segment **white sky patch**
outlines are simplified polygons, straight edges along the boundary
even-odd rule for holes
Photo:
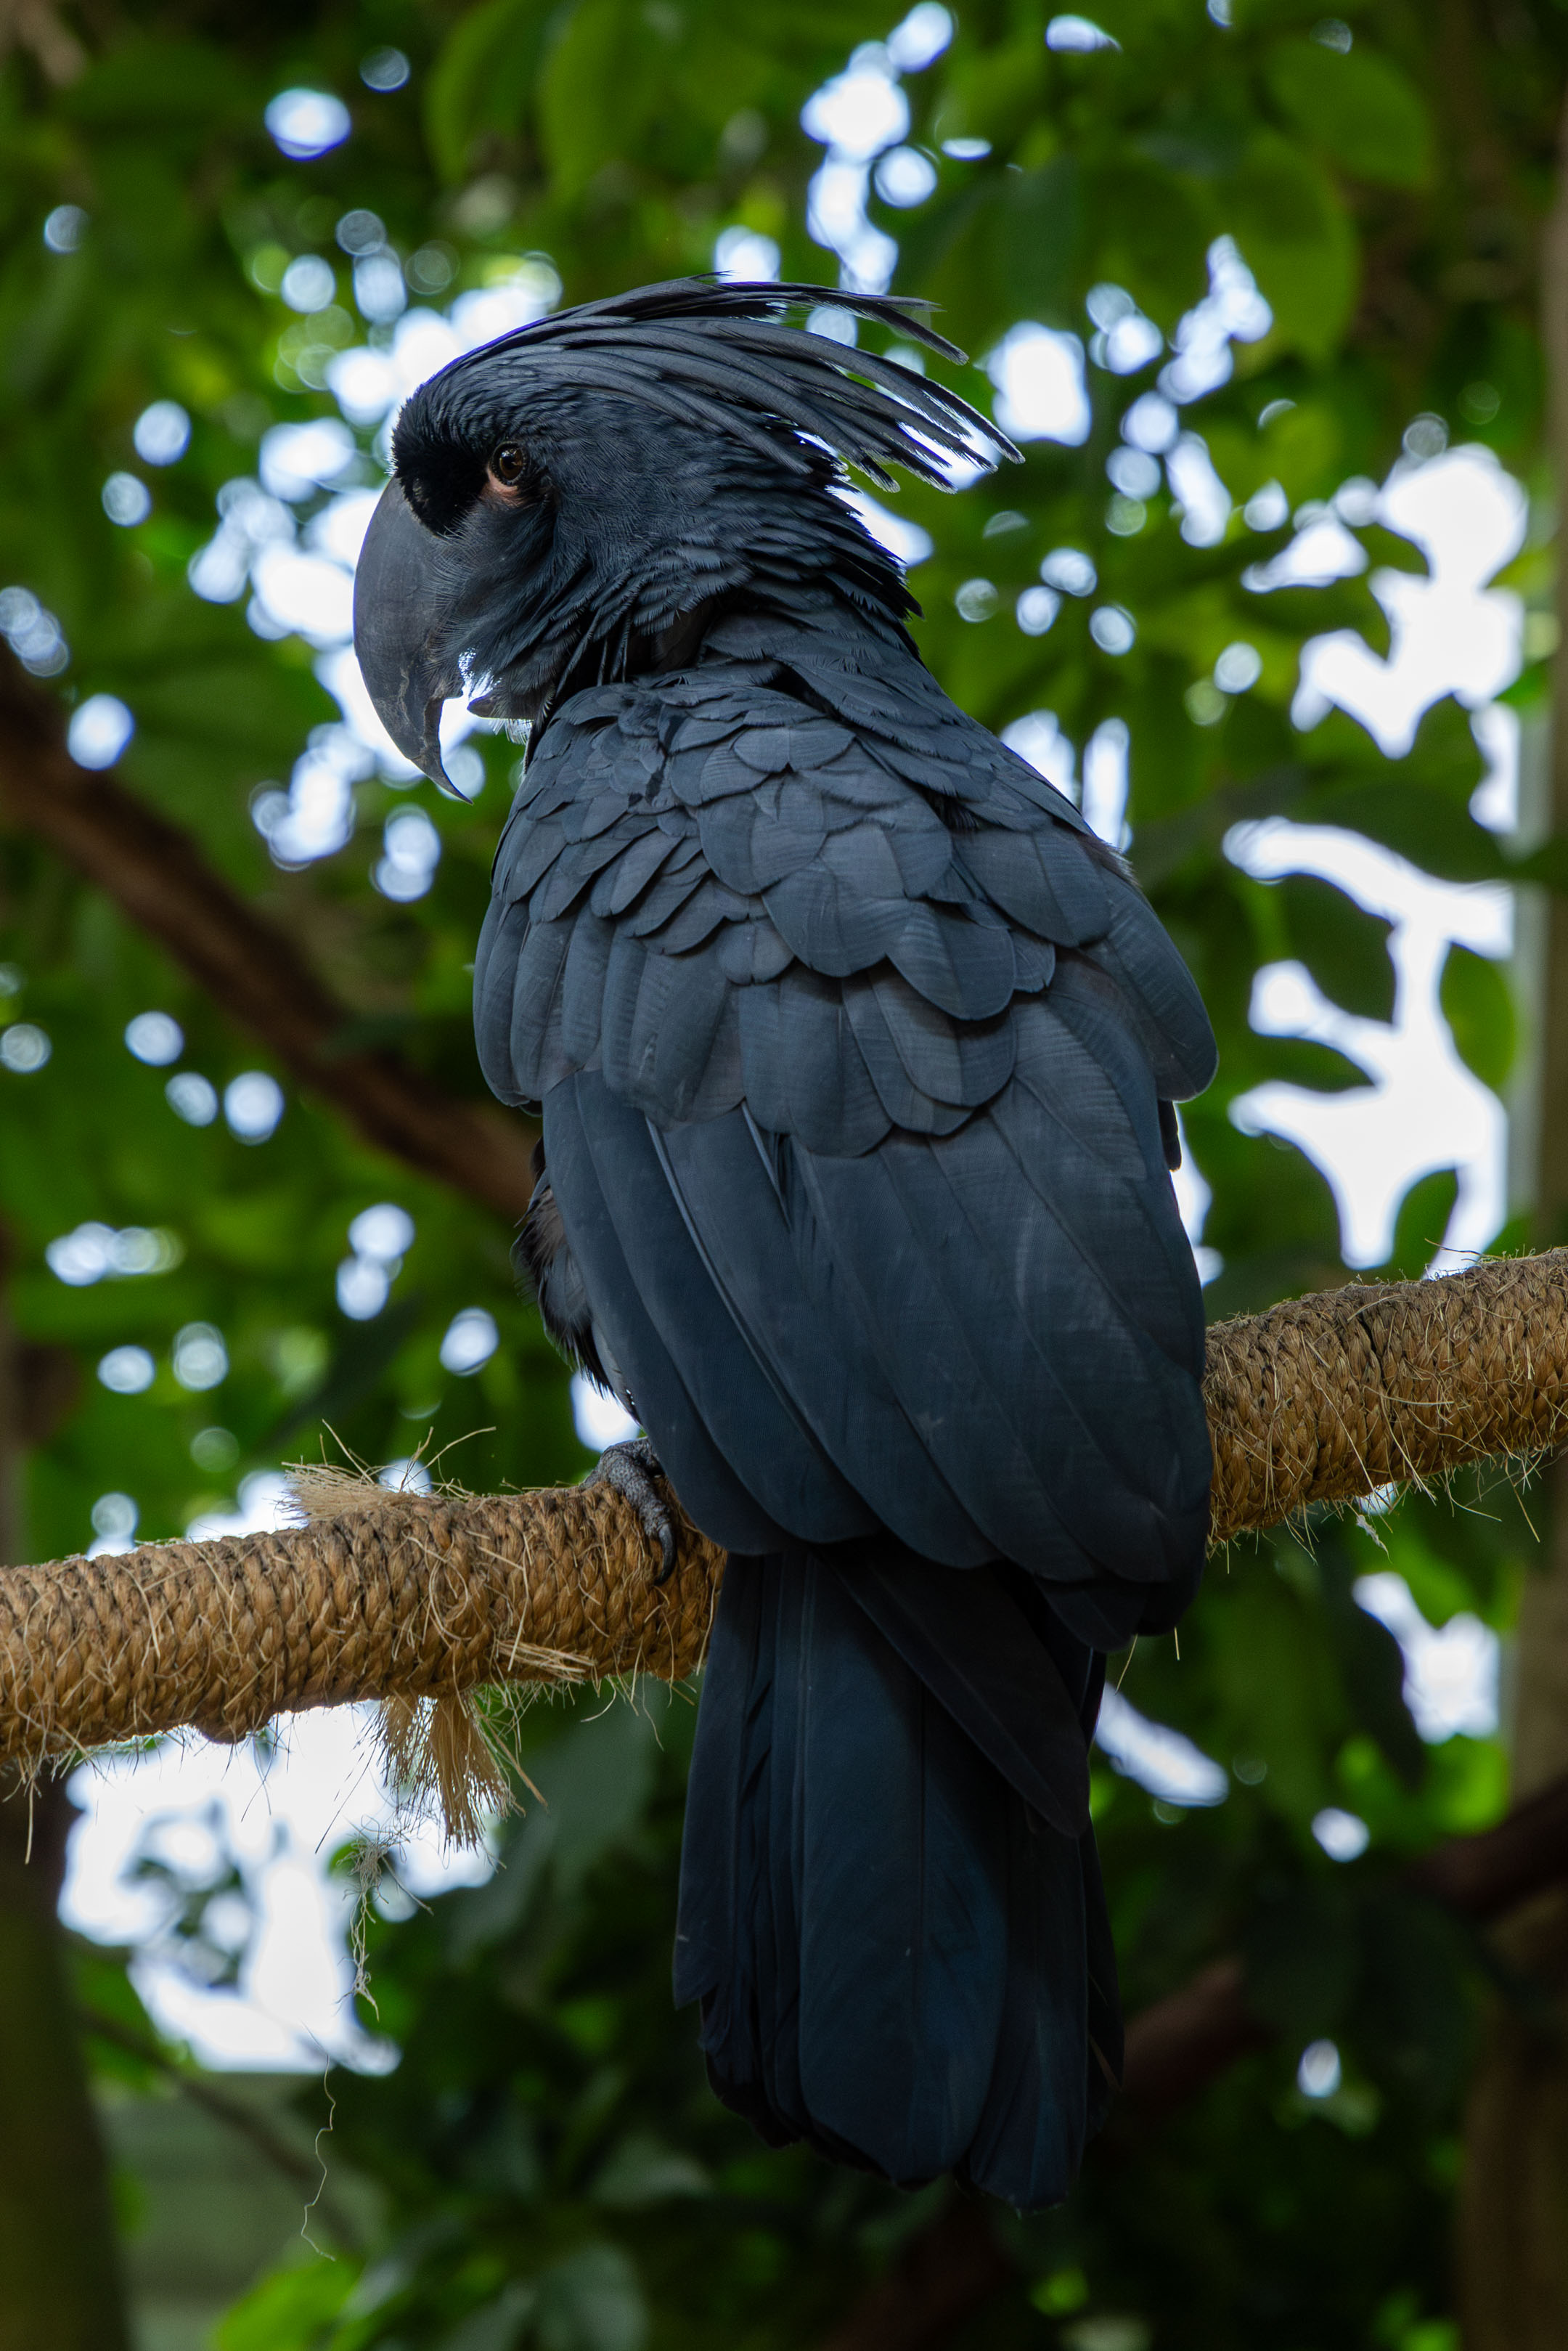
[[[267,617],[281,633],[298,633],[310,644],[322,648],[345,642],[352,632],[352,573],[340,563],[322,555],[307,553],[282,543],[269,543],[257,551],[251,567],[252,583]]]
[[[1181,535],[1187,543],[1200,548],[1219,545],[1226,536],[1231,512],[1230,495],[1212,463],[1206,442],[1196,433],[1183,433],[1176,442],[1166,459],[1166,470],[1172,495],[1182,512]]]
[[[1056,52],[1086,53],[1103,49],[1118,49],[1121,44],[1092,20],[1081,15],[1071,14],[1053,16],[1047,26],[1044,38],[1047,47]]]
[[[1079,789],[1075,774],[1076,748],[1064,733],[1053,712],[1040,710],[1029,714],[1003,728],[1000,739],[1075,804],[1079,799]]]
[[[1523,545],[1527,518],[1526,495],[1489,450],[1469,446],[1446,453],[1422,465],[1398,465],[1376,504],[1376,519],[1415,543],[1428,559],[1429,578],[1385,568],[1374,574],[1370,588],[1389,619],[1390,653],[1383,660],[1352,630],[1336,631],[1309,641],[1302,651],[1300,685],[1293,714],[1299,726],[1310,726],[1335,705],[1361,721],[1391,758],[1409,751],[1422,714],[1446,693],[1474,710],[1487,704],[1517,676],[1521,668],[1523,610],[1519,595],[1486,585]],[[1325,519],[1306,536],[1350,535]]]
[[[1113,1686],[1106,1685],[1093,1742],[1123,1776],[1131,1778],[1155,1797],[1182,1807],[1208,1807],[1223,1802],[1228,1792],[1228,1773],[1180,1732],[1144,1718]]]
[[[580,1442],[590,1450],[598,1453],[613,1445],[632,1440],[640,1435],[640,1427],[616,1399],[604,1394],[581,1372],[572,1374],[571,1399],[575,1427]]]
[[[938,178],[936,168],[926,155],[910,147],[897,147],[889,151],[879,159],[874,174],[876,188],[883,201],[899,208],[911,208],[926,201],[935,192]]]
[[[1027,320],[1013,328],[986,359],[986,370],[997,390],[995,413],[997,423],[1015,440],[1050,439],[1076,447],[1088,438],[1092,417],[1085,381],[1083,346],[1078,335]]]
[[[1085,745],[1083,756],[1082,810],[1087,822],[1100,838],[1116,849],[1124,849],[1132,839],[1125,820],[1128,788],[1129,731],[1124,720],[1113,718],[1103,722]]]
[[[909,105],[897,83],[891,56],[883,46],[870,43],[858,51],[848,70],[829,81],[808,100],[800,119],[808,137],[831,149],[844,162],[864,162],[888,147],[903,142],[909,127]]]
[[[251,819],[267,841],[273,858],[284,867],[302,865],[342,849],[352,835],[354,821],[353,785],[372,772],[376,759],[350,726],[329,725],[312,730],[306,751],[295,764],[287,789],[264,789],[252,796]]]
[[[1357,1859],[1370,1844],[1370,1831],[1366,1823],[1357,1816],[1337,1807],[1326,1807],[1314,1815],[1312,1824],[1313,1836],[1329,1857],[1343,1864]]]
[[[841,501],[859,517],[874,538],[909,569],[928,559],[933,550],[934,540],[923,528],[880,504],[859,487],[839,492]]]
[[[1423,1175],[1450,1165],[1458,1169],[1459,1196],[1432,1270],[1452,1269],[1490,1240],[1507,1216],[1507,1121],[1500,1103],[1458,1059],[1437,990],[1449,942],[1500,960],[1512,950],[1514,906],[1506,886],[1445,884],[1358,835],[1274,820],[1232,831],[1226,852],[1260,877],[1313,872],[1346,889],[1362,905],[1391,921],[1397,997],[1392,1025],[1356,1019],[1326,1002],[1300,966],[1260,971],[1254,987],[1253,1023],[1269,1033],[1307,1035],[1336,1046],[1368,1072],[1369,1085],[1330,1096],[1280,1083],[1256,1089],[1233,1107],[1239,1124],[1293,1139],[1324,1170],[1337,1198],[1347,1262],[1370,1265],[1385,1258],[1403,1193]],[[1519,728],[1515,714],[1489,701],[1517,676],[1521,655],[1519,599],[1488,584],[1522,543],[1527,509],[1523,491],[1487,451],[1464,447],[1415,465],[1401,462],[1382,491],[1358,484],[1343,512],[1357,522],[1377,516],[1427,554],[1429,577],[1381,571],[1371,584],[1391,618],[1391,656],[1383,662],[1352,632],[1334,632],[1306,645],[1294,716],[1309,723],[1337,701],[1393,756],[1407,748],[1424,711],[1448,691],[1476,711],[1475,730],[1490,768],[1471,804],[1478,820],[1506,831],[1517,820]],[[1458,1615],[1439,1630],[1427,1625],[1402,1578],[1388,1571],[1358,1583],[1357,1599],[1394,1632],[1405,1655],[1406,1699],[1423,1738],[1494,1735],[1499,1719],[1497,1637],[1473,1616]],[[1365,553],[1333,507],[1312,511],[1271,579],[1345,577],[1365,567]]]
[[[416,806],[396,810],[387,818],[383,830],[383,852],[372,873],[375,886],[385,896],[398,903],[412,903],[429,892],[443,852],[439,832],[423,809]]]
[[[379,487],[346,491],[338,496],[312,519],[306,529],[305,543],[308,549],[352,572],[357,564],[364,538],[382,492]]]
[[[1297,2085],[1303,2096],[1313,2099],[1332,2098],[1338,2091],[1343,2080],[1343,2064],[1336,2044],[1327,2039],[1319,2039],[1309,2044],[1302,2053],[1297,2070]]]
[[[413,782],[421,772],[396,749],[375,711],[351,645],[342,645],[321,655],[313,665],[317,678],[340,705],[346,726],[372,754],[382,777],[392,782]]]
[[[1277,1133],[1295,1142],[1324,1170],[1337,1198],[1347,1262],[1371,1265],[1386,1257],[1402,1194],[1426,1173],[1457,1166],[1460,1193],[1434,1268],[1450,1267],[1490,1242],[1507,1217],[1507,1121],[1500,1102],[1460,1061],[1438,1002],[1438,981],[1450,941],[1498,960],[1511,954],[1512,895],[1503,884],[1456,885],[1434,880],[1390,852],[1351,833],[1275,820],[1232,830],[1226,853],[1261,879],[1295,872],[1320,873],[1396,925],[1389,946],[1397,980],[1393,1024],[1358,1019],[1327,1002],[1301,967],[1280,965],[1257,974],[1251,1017],[1261,1033],[1306,1036],[1337,1047],[1367,1071],[1369,1085],[1330,1096],[1276,1081],[1251,1091],[1231,1111],[1243,1131]],[[1371,584],[1392,616],[1392,653],[1385,662],[1348,630],[1308,641],[1294,716],[1304,725],[1338,701],[1392,756],[1408,748],[1422,713],[1449,691],[1477,711],[1476,731],[1490,768],[1472,804],[1481,820],[1506,828],[1517,810],[1518,721],[1490,703],[1521,665],[1520,600],[1486,584],[1523,542],[1525,494],[1487,450],[1464,447],[1415,465],[1401,459],[1384,486],[1348,484],[1340,502],[1360,520],[1376,517],[1422,549],[1430,576],[1381,571]],[[1362,569],[1365,553],[1333,507],[1313,508],[1287,557],[1317,542],[1329,576],[1346,576],[1347,564],[1327,565],[1333,548],[1353,549]]]
[[[1096,365],[1115,374],[1132,374],[1154,361],[1166,349],[1165,337],[1156,324],[1141,312],[1134,298],[1122,287],[1108,283],[1091,288],[1085,305],[1098,329],[1091,341],[1090,357]]]
[[[359,447],[347,423],[326,416],[299,423],[279,423],[264,434],[259,446],[257,472],[263,488],[270,496],[287,502],[305,498],[319,487],[333,483],[355,463]]]
[[[951,43],[954,28],[952,15],[938,0],[917,0],[917,4],[888,37],[885,47],[891,61],[896,70],[905,73],[925,70]]]
[[[1367,569],[1365,549],[1331,508],[1321,506],[1299,511],[1297,536],[1269,562],[1249,567],[1243,576],[1243,585],[1256,593],[1266,593],[1283,587],[1323,587],[1342,579],[1356,576]],[[1335,632],[1350,638],[1365,652],[1364,642],[1351,632]],[[1276,527],[1260,517],[1256,528]],[[1250,522],[1256,500],[1247,509]],[[1315,643],[1328,643],[1327,638],[1311,641]]]
[[[327,364],[328,384],[348,420],[362,427],[380,421],[431,375],[467,350],[530,324],[547,314],[559,298],[560,283],[552,267],[539,257],[528,256],[515,264],[500,282],[457,295],[445,316],[423,305],[409,308],[398,318],[387,348],[357,345],[336,354]]]
[[[333,94],[298,87],[280,91],[268,104],[265,111],[266,126],[283,154],[293,160],[311,159],[347,140],[352,129],[351,117],[342,100]]]
[[[223,1747],[198,1738],[165,1742],[147,1756],[110,1755],[78,1768],[71,1790],[87,1814],[72,1832],[61,1915],[68,1927],[102,1943],[137,1945],[131,1973],[159,2030],[187,2043],[203,2064],[217,2068],[318,2069],[328,2056],[363,2071],[384,2071],[394,2053],[360,2027],[351,2009],[352,1970],[345,1942],[355,1895],[347,1881],[329,1877],[325,1865],[335,1847],[360,1836],[402,1844],[395,1874],[409,1892],[423,1898],[451,1886],[483,1882],[494,1866],[487,1853],[444,1855],[438,1833],[429,1824],[402,1835],[396,1803],[381,1782],[374,1760],[373,1708],[355,1707],[283,1718],[276,1749]],[[175,1906],[162,1885],[132,1875],[139,1854],[157,1856],[188,1884],[210,1883],[232,1856],[256,1923],[236,1990],[214,1989],[185,1970],[170,1930]]]
[[[838,254],[841,265],[840,282],[845,288],[865,292],[883,292],[890,282],[898,254],[895,242],[868,220],[865,209],[869,173],[866,163],[831,150],[809,183],[806,226],[814,242]]]
[[[722,231],[714,245],[713,267],[719,277],[730,282],[777,281],[780,270],[780,250],[776,241],[758,232],[737,225]]]
[[[1181,1165],[1172,1175],[1172,1185],[1182,1222],[1190,1242],[1202,1282],[1206,1285],[1224,1269],[1221,1254],[1203,1242],[1202,1235],[1214,1194],[1194,1161],[1178,1106],[1176,1113],[1182,1150]]]
[[[459,1376],[471,1376],[494,1354],[499,1343],[499,1332],[494,1318],[486,1309],[476,1306],[460,1310],[452,1321],[443,1339],[438,1356],[444,1368]]]
[[[1209,291],[1203,300],[1179,320],[1172,339],[1176,355],[1161,372],[1158,388],[1170,401],[1180,403],[1191,401],[1229,381],[1234,366],[1232,341],[1256,342],[1270,331],[1273,314],[1255,281],[1234,238],[1223,235],[1208,248]]]
[[[71,715],[68,731],[68,750],[76,764],[90,770],[100,770],[114,765],[128,746],[135,731],[135,718],[126,705],[114,695],[98,693],[80,704]]]
[[[1521,735],[1519,714],[1508,705],[1492,704],[1475,713],[1471,729],[1488,765],[1487,773],[1470,799],[1470,811],[1477,820],[1495,831],[1512,831],[1519,823],[1519,777]]]
[[[865,43],[855,50],[845,71],[824,84],[808,101],[800,119],[807,135],[825,147],[826,153],[807,191],[807,228],[815,242],[838,255],[841,287],[863,292],[883,292],[890,283],[899,251],[894,240],[870,220],[866,207],[873,166],[881,154],[900,149],[909,129],[909,105],[899,84],[900,74],[922,70],[949,44],[953,19],[935,0],[923,0],[883,43]],[[902,178],[895,167],[887,193],[894,203],[921,200],[908,174],[922,159],[913,157]]]
[[[1399,1643],[1405,1664],[1405,1698],[1421,1738],[1438,1744],[1458,1734],[1490,1738],[1498,1730],[1500,1646],[1497,1635],[1468,1611],[1456,1614],[1440,1629],[1428,1625],[1403,1577],[1389,1570],[1358,1579],[1354,1594],[1361,1607],[1386,1626]]]
[[[1429,1236],[1453,1263],[1490,1242],[1506,1215],[1507,1123],[1501,1103],[1459,1060],[1437,997],[1443,961],[1453,940],[1489,958],[1507,956],[1513,941],[1511,894],[1500,884],[1449,886],[1353,834],[1273,820],[1232,829],[1224,846],[1232,861],[1261,880],[1308,872],[1339,883],[1370,911],[1394,923],[1389,949],[1396,971],[1395,1018],[1390,1025],[1347,1013],[1324,998],[1302,966],[1291,963],[1264,967],[1255,977],[1250,1020],[1260,1034],[1304,1037],[1337,1048],[1367,1072],[1369,1085],[1331,1095],[1272,1080],[1236,1100],[1230,1115],[1244,1133],[1275,1133],[1295,1142],[1323,1169],[1336,1196],[1348,1263],[1375,1265],[1387,1257],[1400,1201],[1411,1185],[1437,1168],[1457,1165],[1460,1189],[1447,1233]]]

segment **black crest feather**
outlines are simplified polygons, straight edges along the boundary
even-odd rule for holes
[[[994,464],[1020,455],[1004,433],[956,393],[898,362],[781,322],[792,308],[830,305],[893,329],[941,356],[962,364],[966,356],[925,322],[931,305],[909,298],[836,292],[806,284],[733,283],[690,278],[670,281],[559,312],[460,358],[428,384],[421,396],[436,413],[480,364],[494,382],[499,359],[514,361],[521,392],[525,378],[616,392],[679,421],[730,436],[809,471],[809,457],[791,458],[777,426],[825,444],[882,488],[893,488],[894,465],[940,487],[950,488],[953,460]]]

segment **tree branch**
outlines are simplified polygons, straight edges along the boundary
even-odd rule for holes
[[[1248,2007],[1241,1962],[1231,1957],[1208,1966],[1182,1988],[1137,2014],[1127,2029],[1123,2087],[1124,2108],[1145,2121],[1156,2120],[1197,2095],[1239,2058],[1272,2043],[1276,2030]],[[1568,1779],[1566,1775],[1516,1807],[1493,1829],[1449,1840],[1402,1872],[1403,1883],[1479,1926],[1495,1922],[1536,1896],[1568,1878]]]
[[[368,1142],[510,1219],[521,1217],[531,1191],[531,1130],[501,1110],[452,1095],[391,1051],[340,1051],[334,1044],[350,1016],[312,972],[289,937],[235,892],[186,834],[127,791],[112,776],[81,769],[66,749],[65,714],[57,697],[34,684],[10,654],[0,654],[0,810],[46,841],[168,951],[231,1019],[260,1039],[300,1086],[328,1100]]]
[[[291,2143],[264,2115],[225,2092],[154,2042],[89,2005],[78,2010],[78,2023],[82,2035],[108,2043],[160,2073],[179,2095],[249,2144],[285,2179],[302,2193],[306,2213],[319,2215],[340,2243],[358,2247],[362,2235],[329,2189],[327,2168],[319,2154],[308,2154]]]

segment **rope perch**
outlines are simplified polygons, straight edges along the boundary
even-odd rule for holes
[[[411,1496],[330,1478],[304,1481],[305,1525],[213,1541],[148,1543],[130,1553],[0,1571],[0,1761],[33,1766],[98,1746],[189,1727],[236,1741],[285,1710],[367,1699],[455,1699],[486,1683],[686,1676],[701,1660],[725,1561],[717,1548],[684,1523],[679,1566],[667,1586],[655,1587],[648,1544],[630,1507],[604,1485],[498,1497]],[[1216,1326],[1209,1333],[1205,1396],[1215,1449],[1213,1541],[1274,1524],[1313,1501],[1351,1502],[1392,1483],[1424,1482],[1480,1459],[1539,1455],[1568,1432],[1568,1249],[1521,1260],[1488,1260],[1445,1279],[1387,1286],[1354,1285]]]

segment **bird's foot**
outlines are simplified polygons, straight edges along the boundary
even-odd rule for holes
[[[634,1510],[646,1536],[658,1546],[662,1564],[653,1582],[662,1586],[673,1573],[677,1561],[677,1538],[674,1518],[654,1482],[664,1475],[652,1444],[645,1437],[608,1447],[582,1483],[587,1486],[603,1482],[625,1499]]]

